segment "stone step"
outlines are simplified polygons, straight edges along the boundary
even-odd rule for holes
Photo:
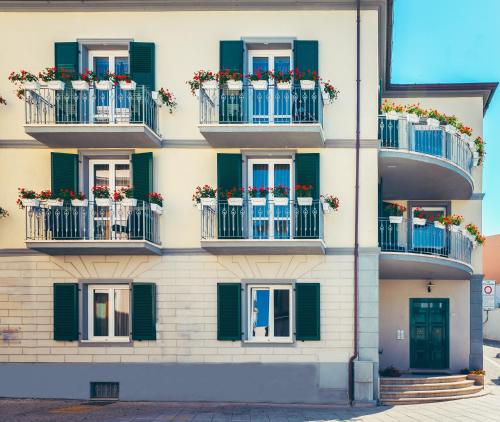
[[[472,398],[480,397],[490,393],[483,391],[478,393],[465,395],[451,396],[432,397],[418,398],[411,398],[389,399],[381,399],[380,401],[381,405],[393,406],[394,405],[402,405],[419,404],[439,402],[456,400]]]
[[[451,375],[447,376],[443,375],[441,376],[403,377],[381,377],[380,380],[381,385],[390,384],[390,385],[403,384],[405,385],[410,384],[420,384],[443,383],[456,382],[461,381],[465,381],[468,375]]]
[[[422,398],[445,397],[468,395],[477,393],[482,390],[482,386],[470,386],[470,387],[450,389],[426,390],[395,391],[385,391],[380,393],[381,400],[387,400],[407,398]]]
[[[416,390],[420,391],[445,389],[453,389],[464,388],[469,387],[474,385],[474,381],[470,380],[461,380],[459,381],[450,382],[444,383],[432,383],[410,384],[381,384],[380,388],[381,392],[390,391],[405,391]]]

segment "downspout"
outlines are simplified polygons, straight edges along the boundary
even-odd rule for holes
[[[354,337],[353,354],[349,360],[349,397],[351,406],[353,405],[354,397],[354,361],[358,356],[358,295],[359,273],[359,173],[360,151],[360,0],[356,0],[356,5],[356,149],[355,172],[355,212],[354,253],[354,306],[353,325]]]

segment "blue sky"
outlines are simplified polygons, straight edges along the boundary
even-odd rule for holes
[[[500,56],[498,52],[500,37],[500,0],[482,0],[478,3],[467,0],[395,0],[392,70],[392,82],[397,83],[491,82],[500,81]],[[485,115],[484,128],[484,138],[487,143],[483,190],[486,194],[484,201],[483,216],[483,232],[488,235],[500,234],[500,89],[499,87]]]

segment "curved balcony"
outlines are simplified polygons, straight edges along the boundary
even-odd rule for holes
[[[388,120],[383,116],[379,116],[379,138],[381,145],[379,156],[379,174],[383,181],[384,199],[423,199],[434,200],[469,199],[473,192],[473,179],[471,173],[473,165],[473,153],[469,145],[456,134],[448,133],[443,126],[433,127],[423,124],[410,123],[404,117],[397,120]]]
[[[428,222],[424,226],[414,225],[412,221],[403,219],[401,223],[392,223],[389,218],[379,218],[378,225],[379,246],[381,250],[379,271],[381,279],[469,279],[473,271],[471,263],[472,242],[460,231],[450,231],[441,229]]]

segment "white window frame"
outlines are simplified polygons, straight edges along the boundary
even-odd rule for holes
[[[294,312],[293,305],[293,286],[290,284],[249,284],[246,289],[247,297],[247,306],[246,310],[247,318],[247,338],[244,342],[253,343],[293,343],[294,336],[293,331]],[[259,337],[253,336],[253,323],[252,321],[253,297],[252,293],[253,289],[269,290],[270,294],[269,299],[269,331],[270,335],[267,337]],[[274,290],[289,290],[289,337],[274,337]]]
[[[101,285],[97,284],[88,286],[88,342],[130,342],[131,320],[131,312],[130,289],[130,285]],[[114,336],[114,294],[115,290],[129,290],[129,336]],[[94,294],[95,292],[108,294],[109,302],[108,333],[113,333],[113,335],[105,336],[94,336],[93,329],[94,331]]]

